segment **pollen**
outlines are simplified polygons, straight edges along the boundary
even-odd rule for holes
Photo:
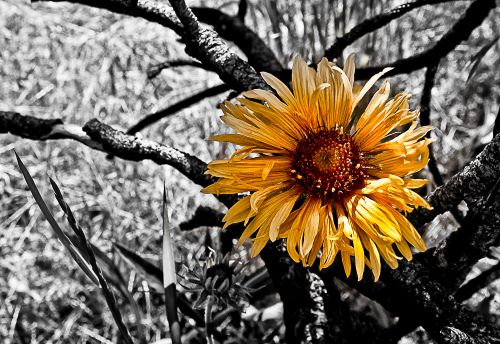
[[[300,185],[304,192],[325,200],[339,200],[351,194],[355,190],[363,186],[366,175],[363,166],[363,157],[350,135],[346,134],[342,126],[337,126],[332,129],[322,129],[308,133],[303,139],[299,141],[295,150],[292,155],[292,164],[291,177]]]

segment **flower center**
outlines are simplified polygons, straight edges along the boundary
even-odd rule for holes
[[[352,139],[350,135],[345,134],[342,126],[336,126],[336,129],[323,129],[316,131],[310,133],[298,143],[296,149],[292,155],[292,165],[291,176],[302,188],[304,192],[320,197],[326,200],[332,199],[336,200],[344,198],[354,190],[363,187],[363,182],[366,175],[366,171],[362,164],[364,160],[362,154]]]
[[[228,283],[226,287],[222,292],[227,290],[227,288],[231,285],[232,281],[233,270],[229,266],[225,264],[219,263],[208,268],[206,274],[207,278],[211,277],[213,281],[217,276],[217,281],[213,285],[213,289],[219,291],[220,288],[225,280],[228,280]]]

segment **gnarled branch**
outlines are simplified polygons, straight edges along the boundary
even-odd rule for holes
[[[86,123],[83,128],[73,124],[64,124],[62,120],[44,119],[28,116],[24,116],[14,112],[0,112],[0,133],[10,133],[25,138],[36,140],[71,139],[78,141],[90,147],[124,159],[134,161],[151,160],[159,164],[166,164],[175,168],[199,185],[206,186],[215,181],[209,176],[204,174],[206,167],[205,163],[192,155],[179,151],[174,148],[126,134],[94,119]]]

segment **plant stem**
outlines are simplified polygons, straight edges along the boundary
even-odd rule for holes
[[[213,295],[209,295],[207,299],[207,302],[205,312],[205,326],[207,342],[209,344],[214,344],[214,340],[212,332],[212,309],[215,301],[215,297]]]

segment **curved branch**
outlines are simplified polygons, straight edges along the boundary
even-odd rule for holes
[[[384,65],[372,67],[364,68],[356,70],[356,76],[360,79],[366,79],[388,67],[394,68],[384,75],[389,76],[400,74],[409,73],[425,67],[429,65],[435,64],[449,53],[459,44],[463,41],[468,39],[473,30],[483,22],[489,14],[492,9],[496,7],[496,0],[475,0],[469,7],[464,14],[440,40],[433,46],[429,49],[423,52],[410,57],[401,59]]]
[[[387,12],[378,15],[368,19],[366,19],[357,25],[342,37],[338,37],[333,45],[325,51],[324,56],[331,60],[332,60],[341,56],[344,49],[362,37],[388,24],[392,21],[402,16],[412,10],[426,5],[443,3],[446,2],[457,1],[455,0],[417,0],[396,7]]]
[[[168,107],[157,112],[146,116],[135,124],[131,128],[127,130],[127,134],[134,134],[138,132],[148,126],[166,117],[171,115],[196,103],[206,98],[212,97],[229,90],[230,88],[226,84],[222,84],[204,90],[189,97],[179,101],[173,104]]]

